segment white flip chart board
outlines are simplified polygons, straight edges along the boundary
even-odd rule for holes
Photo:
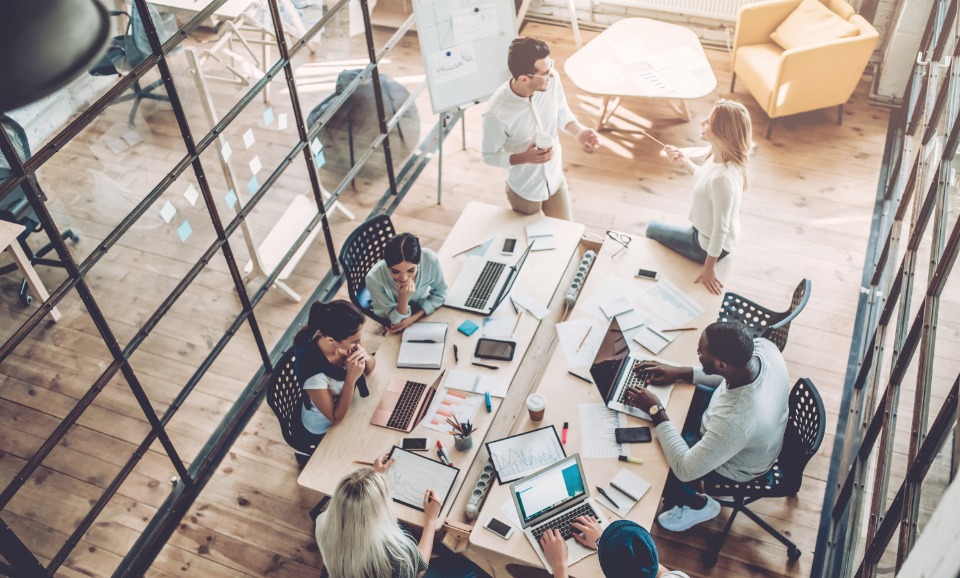
[[[486,99],[510,77],[507,67],[507,54],[510,43],[516,36],[514,0],[413,0],[418,35],[434,112],[439,113],[480,102]]]

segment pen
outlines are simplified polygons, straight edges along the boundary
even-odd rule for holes
[[[428,497],[428,501],[431,500],[437,503],[442,506],[442,504],[439,499],[436,498],[433,494],[429,494]]]
[[[445,452],[440,440],[437,440],[436,444],[438,449],[437,448],[437,452],[438,456],[445,465],[452,466],[452,462],[449,459]]]
[[[495,370],[499,369],[499,367],[487,364],[476,362],[472,362],[472,365],[486,368],[490,369]]]
[[[622,493],[630,499],[635,502],[640,500],[631,494],[615,483],[611,481],[610,486],[615,489]]]
[[[569,374],[575,377],[588,383],[593,383],[592,381],[582,376],[577,374],[570,371],[568,371]]]
[[[458,351],[458,347],[455,343],[453,346],[453,350],[455,359],[455,363],[459,363]]]
[[[562,430],[562,443],[565,445],[567,442],[568,426],[569,428],[568,422],[565,421]]]
[[[373,462],[358,460],[354,460],[353,463],[356,464],[368,466],[374,466]]]
[[[602,487],[598,486],[596,487],[600,494],[610,501],[616,509],[620,510],[620,506],[617,503],[617,502],[612,499]]]
[[[488,413],[492,412],[492,404],[491,397],[489,391],[484,393],[486,409]]]
[[[678,328],[674,328],[664,329],[661,331],[666,332],[670,332],[677,331],[675,332],[686,331],[694,330],[699,329],[696,327],[682,327]]]
[[[621,461],[627,462],[640,465],[644,463],[642,458],[637,458],[629,456],[621,455],[617,457]]]
[[[576,352],[580,352],[579,351],[582,347],[590,333],[592,329],[592,325],[590,325],[589,327],[588,325],[588,330],[585,334],[578,346]]]
[[[416,339],[414,340],[407,340],[408,343],[435,343],[437,342],[431,339]]]

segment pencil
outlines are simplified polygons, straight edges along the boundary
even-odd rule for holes
[[[373,462],[358,460],[354,460],[353,463],[356,464],[368,466],[374,466]]]
[[[521,319],[523,315],[523,311],[521,311],[517,316],[517,317],[514,328],[513,329],[511,335],[515,334],[516,331]]]
[[[575,352],[579,352],[579,351],[582,347],[590,333],[592,329],[592,325],[590,325],[589,327],[588,325],[588,330],[585,334],[578,346]]]
[[[639,131],[640,132],[649,138],[663,147],[668,146],[662,142],[657,139],[642,129],[638,129]]]
[[[456,257],[465,253],[469,252],[482,246],[484,244],[482,243],[481,243],[459,252],[454,255],[454,257]]]
[[[685,331],[696,330],[699,328],[695,327],[683,327],[679,328],[675,328],[663,329],[660,331]]]

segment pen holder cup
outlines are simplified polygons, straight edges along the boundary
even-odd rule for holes
[[[469,435],[465,437],[455,436],[454,439],[454,445],[457,450],[462,451],[469,451],[473,446],[473,440],[472,435]]]

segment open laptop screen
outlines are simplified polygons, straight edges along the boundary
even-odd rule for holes
[[[610,393],[620,373],[620,369],[630,352],[628,344],[616,318],[611,321],[590,370],[591,375],[604,401],[608,401]]]
[[[586,490],[579,462],[576,454],[556,463],[536,474],[514,483],[512,487],[524,526],[534,519],[560,507],[582,496]]]

